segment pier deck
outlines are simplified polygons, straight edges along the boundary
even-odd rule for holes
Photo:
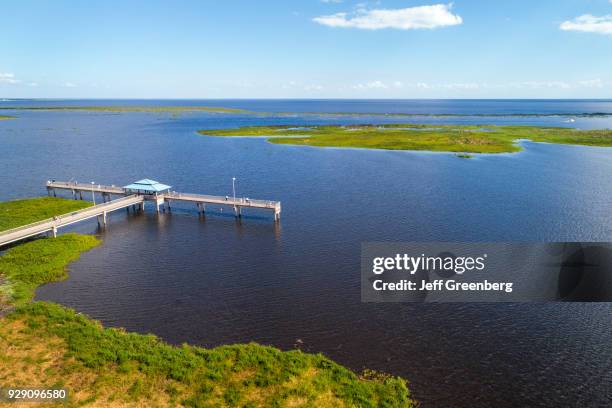
[[[148,179],[145,179],[125,187],[111,186],[92,183],[80,183],[69,181],[48,181],[46,187],[49,195],[56,196],[56,190],[67,190],[72,192],[73,197],[83,199],[83,193],[92,194],[95,203],[95,193],[102,195],[102,203],[91,207],[1,232],[0,233],[0,247],[23,239],[49,232],[55,237],[59,228],[81,221],[97,217],[99,225],[106,225],[107,219],[107,213],[120,209],[138,205],[139,209],[144,210],[145,201],[152,201],[158,213],[164,205],[170,210],[171,202],[188,202],[195,203],[199,213],[204,214],[206,204],[224,205],[233,207],[236,216],[241,217],[242,208],[251,208],[269,210],[273,211],[275,221],[280,220],[281,206],[280,201],[262,200],[254,200],[247,198],[194,194],[169,191],[170,187]],[[164,191],[154,190],[146,190],[155,186],[162,186]],[[114,200],[110,199],[112,195],[122,196]]]
[[[57,181],[53,180],[47,182],[47,189],[51,191],[55,189],[66,190],[70,190],[74,192],[91,192],[104,194],[108,194],[125,195],[125,188],[113,185],[111,186],[96,184],[80,183],[68,181]]]
[[[0,246],[6,245],[20,240],[45,233],[51,232],[55,237],[57,234],[57,230],[62,227],[92,218],[99,217],[99,223],[106,225],[106,218],[108,213],[134,205],[141,204],[144,202],[144,196],[131,195],[73,212],[4,231],[0,232]]]
[[[242,197],[218,196],[176,192],[171,191],[152,194],[145,193],[141,194],[145,200],[155,202],[157,212],[164,204],[169,208],[172,201],[181,202],[191,202],[196,204],[199,213],[204,213],[206,204],[224,205],[231,206],[234,210],[237,216],[241,216],[243,208],[250,208],[268,210],[273,211],[275,221],[280,220],[281,204],[279,201],[252,199]],[[97,193],[102,195],[104,201],[109,200],[111,195],[126,195],[135,193],[132,190],[112,185],[91,184],[61,181],[47,181],[47,189],[50,195],[55,195],[55,189],[72,191],[73,197],[83,198],[83,193]]]
[[[235,198],[227,196],[226,197],[220,196],[205,195],[186,193],[168,192],[170,193],[164,193],[164,198],[166,202],[177,201],[185,201],[203,205],[207,204],[228,205],[233,207],[240,213],[241,208],[255,208],[260,209],[273,210],[275,214],[275,218],[279,218],[281,209],[280,202],[276,201],[262,200],[258,200],[246,198]],[[204,207],[198,206],[199,209]]]

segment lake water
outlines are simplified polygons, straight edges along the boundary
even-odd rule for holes
[[[291,124],[299,126],[327,123],[533,124],[612,129],[612,116],[573,117],[585,113],[612,113],[611,101],[145,101],[149,104],[228,106],[263,112],[459,113],[463,117],[410,117],[318,115],[265,115],[122,113],[51,111],[0,111],[20,118],[0,123],[0,200],[45,194],[44,183],[50,178],[121,185],[146,177],[172,185],[176,191],[223,195],[231,194],[231,177],[237,177],[237,195],[283,201],[282,220],[276,226],[269,213],[250,212],[239,222],[227,210],[211,207],[207,216],[199,219],[194,206],[175,207],[172,213],[113,214],[107,230],[98,230],[94,222],[77,225],[75,231],[99,234],[105,243],[71,265],[69,280],[40,287],[36,298],[60,302],[107,324],[156,334],[172,343],[188,342],[208,347],[230,343],[255,341],[289,350],[299,344],[304,351],[321,352],[355,370],[367,367],[406,377],[414,394],[424,407],[583,406],[609,406],[612,402],[612,305],[605,303],[489,304],[365,304],[360,302],[360,244],[365,241],[612,241],[612,148],[577,147],[523,142],[525,150],[517,154],[487,155],[464,161],[451,154],[301,147],[269,144],[262,138],[212,138],[196,135],[197,129],[262,124]],[[0,106],[55,104],[66,105],[66,101],[3,101]],[[479,113],[507,115],[517,113],[568,113],[560,116],[468,116]],[[140,101],[67,101],[73,104],[144,104]]]

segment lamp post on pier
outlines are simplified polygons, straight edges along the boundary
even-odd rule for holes
[[[234,177],[232,177],[232,188],[233,192],[234,210],[237,215],[236,199],[235,182],[236,178]]]

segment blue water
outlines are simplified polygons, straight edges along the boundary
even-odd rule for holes
[[[94,222],[75,226],[76,231],[99,234],[105,242],[72,265],[69,280],[40,288],[37,298],[63,303],[110,325],[141,332],[152,332],[173,343],[189,342],[209,347],[229,343],[255,341],[288,349],[300,344],[305,351],[321,352],[356,370],[368,367],[407,377],[415,395],[425,407],[606,406],[612,402],[612,307],[608,304],[362,304],[359,297],[360,245],[365,241],[612,241],[612,149],[522,142],[525,151],[516,154],[482,155],[466,161],[451,154],[305,147],[269,144],[262,138],[213,138],[196,135],[195,130],[261,124],[287,124],[299,126],[327,123],[418,123],[536,124],[612,129],[611,117],[579,117],[568,123],[569,116],[421,117],[401,118],[376,115],[260,115],[73,112],[63,111],[1,111],[19,116],[16,120],[0,121],[0,200],[45,194],[44,183],[50,178],[123,185],[146,176],[171,185],[178,191],[225,195],[231,193],[231,177],[237,177],[238,196],[279,200],[284,204],[281,223],[275,226],[269,214],[252,212],[238,222],[225,210],[210,208],[206,218],[198,218],[195,208],[184,206],[159,216],[149,211],[143,215],[113,214],[107,230],[98,230]],[[265,101],[146,101],[157,104],[227,106],[262,112],[393,112],[494,114],[507,113],[612,112],[610,101]],[[43,104],[39,101],[17,101],[22,104]],[[144,101],[120,101],[141,105]],[[43,102],[64,105],[66,101]]]

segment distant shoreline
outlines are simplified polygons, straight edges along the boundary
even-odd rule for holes
[[[303,115],[358,117],[376,116],[385,117],[432,117],[436,118],[453,117],[490,117],[494,118],[513,117],[533,117],[537,118],[550,117],[604,118],[612,117],[612,112],[583,112],[517,113],[428,113],[408,112],[404,113],[374,112],[319,112],[315,111],[277,112],[253,111],[245,109],[224,107],[202,106],[184,106],[124,105],[92,106],[78,105],[72,106],[68,105],[58,106],[0,106],[0,110],[30,111],[95,111],[119,113],[137,112],[160,113],[199,112],[243,114],[284,116]]]
[[[20,106],[14,107],[4,106],[0,106],[0,110],[23,110],[46,111],[93,111],[116,112],[172,112],[195,111],[200,111],[216,113],[247,113],[247,110],[219,107],[197,106]]]
[[[521,151],[522,147],[516,143],[519,139],[560,144],[612,147],[612,130],[581,130],[557,127],[474,125],[429,125],[408,123],[410,124],[361,125],[331,125],[321,126],[311,125],[255,126],[226,129],[200,130],[199,134],[206,136],[235,137],[267,137],[270,143],[320,147],[357,148],[444,152],[455,153],[462,158],[470,158],[469,153],[509,153]]]

